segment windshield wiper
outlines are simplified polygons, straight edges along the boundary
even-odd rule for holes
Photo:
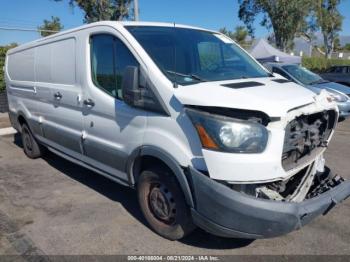
[[[169,70],[168,70],[165,72],[172,74],[184,77],[189,77],[195,80],[202,82],[204,82],[208,81],[195,74],[185,74]]]

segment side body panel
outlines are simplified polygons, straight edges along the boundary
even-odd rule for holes
[[[28,123],[34,132],[40,134],[41,132],[39,121],[38,93],[35,81],[35,72],[34,67],[35,59],[35,48],[28,48],[18,52],[13,53],[6,57],[5,71],[5,75],[10,115],[25,115]],[[19,129],[20,128],[17,124],[15,127]]]
[[[76,153],[81,153],[82,115],[81,97],[82,89],[77,80],[77,49],[78,51],[77,41],[73,36],[68,38],[60,39],[38,48],[36,58],[37,64],[37,80],[41,90],[45,90],[49,89],[49,97],[48,102],[42,110],[43,137],[50,141]],[[42,52],[41,47],[43,47],[49,52]],[[46,67],[50,68],[50,72],[45,72]]]
[[[347,85],[350,86],[350,67],[346,66],[339,66],[332,68],[332,72],[327,72],[322,74],[322,77],[328,80],[333,82],[342,83]]]
[[[91,75],[90,50],[90,45],[89,40],[91,35],[104,34],[109,34],[114,36],[123,41],[127,45],[129,44],[119,32],[114,28],[101,26],[97,28],[93,28],[80,32],[80,38],[84,47],[84,51],[82,63],[84,65],[81,83],[84,87],[83,101],[91,100],[95,105],[91,106],[84,105],[83,108],[84,129],[83,134],[83,148],[85,157],[94,165],[101,169],[122,179],[126,180],[127,178],[125,171],[128,158],[136,147],[140,147],[143,143],[143,138],[146,127],[147,112],[129,106],[119,99],[117,99],[99,88],[93,83]]]
[[[107,25],[90,26],[70,33],[50,37],[41,42],[27,45],[33,49],[32,68],[37,70],[39,82],[35,82],[35,75],[31,82],[20,82],[21,88],[16,94],[10,94],[15,91],[9,88],[10,107],[15,116],[22,112],[27,120],[33,123],[36,137],[55,151],[101,171],[123,180],[129,179],[126,173],[126,166],[135,150],[143,146],[148,146],[161,149],[170,154],[179,165],[184,166],[192,165],[202,170],[206,170],[198,137],[188,117],[183,114],[183,106],[173,95],[173,88],[171,82],[160,72],[158,68],[138,43],[122,25]],[[168,116],[130,107],[120,100],[114,98],[98,88],[92,82],[90,72],[90,51],[89,40],[90,34],[109,33],[122,40],[139,62],[143,71],[157,92],[157,97],[162,99],[162,103],[170,111]],[[51,70],[44,66],[48,63],[45,59],[54,55],[52,51],[46,44],[58,42],[64,39],[74,39],[75,45],[75,78],[71,77],[66,81],[58,81],[54,83]],[[71,76],[72,64],[67,64],[65,69],[62,73],[61,77]],[[87,107],[83,101],[88,99],[92,99],[96,104],[92,107]],[[60,52],[69,52],[68,47],[61,46]],[[8,76],[8,85],[16,85],[16,81],[12,81]],[[34,55],[36,51],[38,64],[34,67]],[[58,100],[54,94],[58,93],[61,95]]]

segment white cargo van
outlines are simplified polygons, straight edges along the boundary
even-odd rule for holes
[[[350,183],[338,176],[334,176],[325,165],[323,156],[334,130],[338,117],[338,109],[326,91],[316,94],[281,77],[272,75],[230,39],[220,33],[188,26],[157,23],[111,22],[98,22],[57,34],[11,49],[7,54],[5,70],[11,122],[22,135],[24,151],[29,158],[39,158],[46,149],[122,184],[136,189],[141,210],[152,229],[168,239],[180,239],[198,226],[214,234],[227,237],[262,238],[278,236],[299,228],[317,216],[327,213],[335,204],[350,196]]]

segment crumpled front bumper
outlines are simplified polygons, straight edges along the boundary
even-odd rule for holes
[[[299,203],[268,200],[255,198],[233,190],[226,186],[211,179],[193,168],[189,168],[189,173],[195,206],[191,209],[194,223],[205,230],[215,235],[226,237],[248,238],[253,239],[274,237],[288,233],[301,227],[308,223],[316,217],[320,215],[325,214],[338,203],[350,196],[350,181],[345,181],[330,190],[325,192],[314,198],[305,200]]]

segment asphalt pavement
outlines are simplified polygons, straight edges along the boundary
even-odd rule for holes
[[[149,229],[140,211],[134,190],[119,185],[101,176],[69,162],[51,153],[43,159],[31,160],[24,155],[18,135],[0,137],[0,254],[24,254],[75,255],[88,254],[92,255],[115,254],[133,255],[138,254],[162,254],[191,255],[268,254],[288,255],[303,254],[334,255],[350,255],[350,198],[337,206],[328,214],[315,220],[300,230],[278,238],[259,240],[227,239],[214,236],[199,229],[188,237],[180,241],[169,241],[158,236]],[[340,124],[326,154],[327,165],[335,172],[350,180],[350,121],[348,120]]]

